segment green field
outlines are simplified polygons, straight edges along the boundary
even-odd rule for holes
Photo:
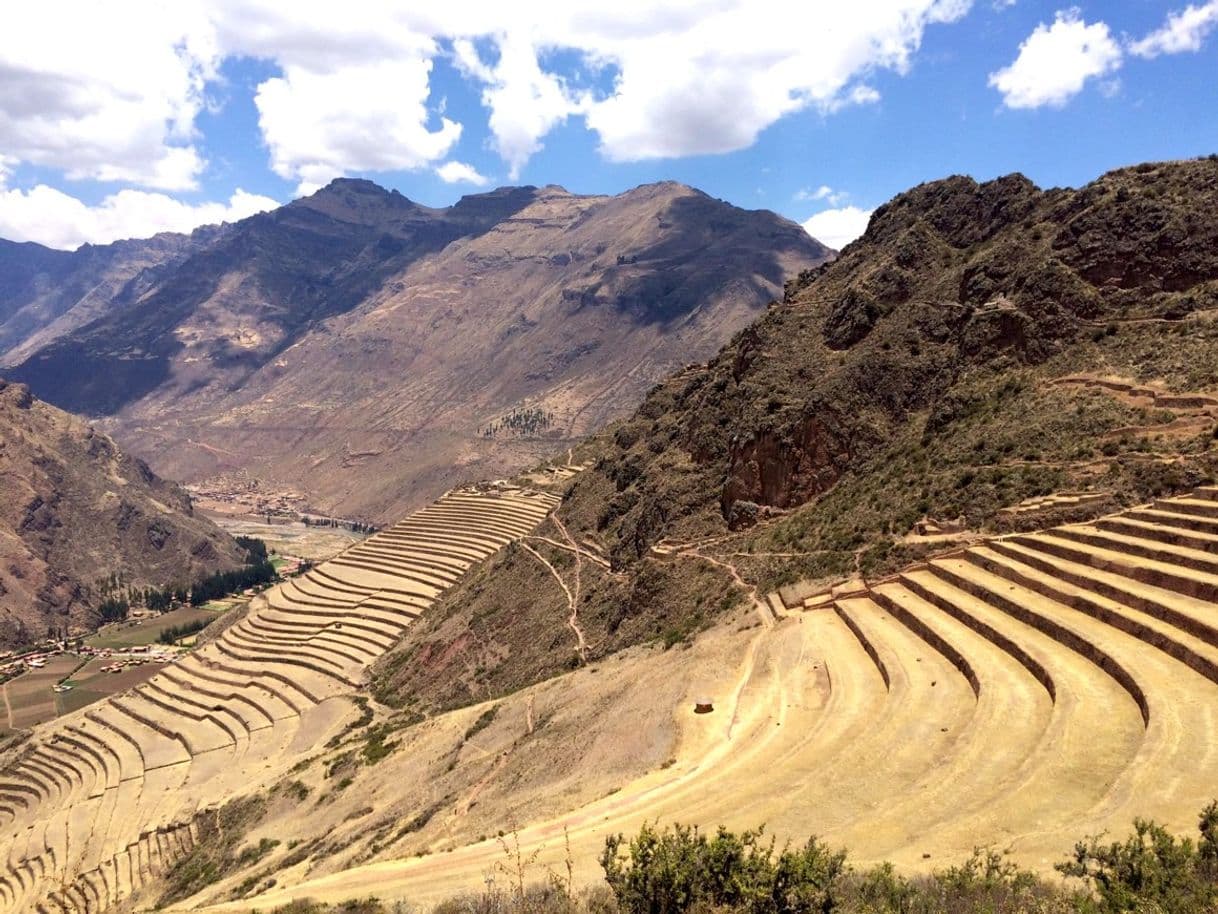
[[[221,612],[228,608],[228,604],[216,601],[203,607],[184,607],[134,623],[126,622],[105,627],[85,640],[90,647],[117,649],[155,644],[163,631],[173,626],[181,626],[201,619],[210,620],[218,617]]]
[[[3,685],[3,695],[8,727],[15,728],[27,728],[56,716],[59,712],[56,693],[51,688],[79,667],[83,661],[74,655],[63,655],[52,659],[42,669],[26,671]]]

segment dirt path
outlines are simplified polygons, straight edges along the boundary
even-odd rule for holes
[[[578,557],[589,560],[607,572],[613,573],[609,562],[603,558],[577,545],[562,542],[540,535],[534,535],[527,538],[528,540],[543,542],[555,548],[569,552]]]
[[[584,553],[561,520],[556,511],[550,515],[552,521],[562,534],[574,552],[575,560],[575,583],[570,616],[567,623],[576,634],[579,654],[582,662],[587,663],[587,644],[586,639],[578,620],[578,607],[581,595],[582,581],[582,568]]]
[[[548,560],[526,542],[522,541],[519,544],[545,566],[561,588],[568,602],[570,613],[566,623],[572,630],[576,638],[576,650],[583,662],[587,662],[587,644],[583,633],[577,623],[577,595],[572,592],[561,575]]]
[[[744,589],[764,627],[774,626],[775,618],[773,610],[761,599],[755,586],[745,581],[734,564],[706,554],[694,548],[686,551],[677,551],[676,556],[694,558],[707,562],[728,572],[735,584]]]

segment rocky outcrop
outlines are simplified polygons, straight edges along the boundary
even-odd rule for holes
[[[607,444],[600,471],[618,483],[610,515],[615,536],[634,546],[618,554],[630,555],[712,504],[729,527],[746,528],[763,508],[792,509],[820,496],[882,449],[905,424],[926,415],[927,434],[943,433],[954,386],[972,373],[1003,364],[1010,370],[1041,365],[1122,322],[1172,321],[1218,304],[1217,222],[1218,158],[1124,168],[1078,190],[1039,190],[1019,174],[982,184],[959,176],[914,188],[876,210],[867,232],[834,262],[789,284],[785,300],[735,339],[702,371],[667,382]],[[690,499],[690,475],[671,472],[673,446],[686,452],[714,501]]]

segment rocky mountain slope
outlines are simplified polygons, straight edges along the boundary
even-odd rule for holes
[[[205,227],[189,235],[164,233],[149,239],[122,241],[107,245],[85,245],[73,252],[50,249],[34,243],[14,243],[0,239],[0,365],[14,365],[53,340],[108,312],[137,300],[155,282],[162,271],[170,270],[221,232],[223,228]]]
[[[385,520],[460,480],[511,472],[566,445],[632,408],[653,384],[689,361],[706,358],[780,292],[783,279],[832,255],[797,226],[768,212],[747,212],[672,182],[645,186],[613,198],[576,196],[558,188],[509,188],[464,198],[448,210],[428,209],[365,181],[339,180],[308,198],[230,226],[107,312],[45,344],[9,372],[48,400],[84,414],[109,417],[104,426],[173,478],[197,480],[237,471],[306,493],[320,511]]]
[[[993,531],[1020,523],[1019,502],[1059,491],[1089,491],[1096,511],[1213,480],[1218,462],[1218,158],[1122,168],[1080,189],[1041,190],[1018,174],[981,184],[960,176],[916,187],[877,210],[866,233],[831,263],[790,282],[785,298],[704,365],[680,372],[653,390],[633,416],[589,443],[585,456],[595,465],[578,478],[546,536],[584,544],[578,608],[534,555],[517,551],[472,576],[381,665],[377,693],[387,701],[449,706],[500,693],[641,640],[680,641],[734,604],[799,581],[830,583],[858,574],[879,577],[952,542],[918,534],[926,530]],[[578,655],[571,633],[557,624],[576,608],[587,649]],[[570,577],[577,566],[572,555],[543,547],[540,552]],[[1040,525],[1063,518],[1040,511],[1030,519]]]
[[[9,646],[46,635],[49,628],[82,630],[96,626],[95,610],[103,595],[102,583],[115,574],[128,586],[160,586],[191,581],[215,570],[240,566],[243,554],[235,542],[209,521],[193,513],[190,500],[180,488],[154,475],[144,463],[120,450],[113,441],[78,418],[35,399],[25,385],[0,381],[0,645]]]

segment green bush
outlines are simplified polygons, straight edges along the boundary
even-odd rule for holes
[[[468,740],[490,725],[494,720],[499,708],[499,705],[492,705],[482,712],[475,720],[465,732],[463,739]]]
[[[723,907],[750,914],[806,914],[833,911],[838,887],[845,870],[845,852],[832,850],[813,838],[799,849],[784,848],[776,854],[773,839],[765,843],[761,829],[736,835],[721,828],[711,839],[694,827],[676,825],[661,832],[646,824],[627,845],[622,835],[608,837],[601,861],[607,881],[615,895],[620,909],[627,914],[679,914],[693,907]]]
[[[1135,820],[1133,833],[1124,840],[1105,843],[1094,837],[1077,844],[1071,860],[1057,867],[1065,875],[1083,879],[1095,890],[1095,910],[1109,914],[1124,912],[1163,912],[1167,914],[1208,914],[1218,909],[1218,805],[1211,803],[1201,814],[1199,828],[1202,837],[1197,844],[1187,838],[1178,838],[1156,823],[1140,819]]]

